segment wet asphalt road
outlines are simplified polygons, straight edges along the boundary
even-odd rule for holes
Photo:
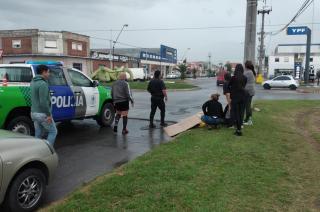
[[[75,121],[58,125],[59,135],[56,142],[55,147],[60,159],[59,166],[54,179],[52,183],[48,186],[47,190],[45,203],[50,203],[64,197],[75,189],[99,176],[109,172],[115,168],[145,153],[160,144],[171,140],[164,133],[161,128],[150,130],[147,127],[149,122],[136,119],[146,119],[149,117],[150,105],[150,96],[145,92],[134,92],[135,106],[130,112],[130,117],[135,118],[129,120],[128,128],[130,132],[128,136],[116,135],[113,133],[111,128],[100,128],[94,120]],[[212,93],[218,92],[222,94],[222,88],[215,85],[215,78],[203,79],[191,80],[192,83],[200,87],[202,90],[188,91],[169,92],[169,100],[167,104],[167,120],[174,121],[178,121],[200,111],[202,103],[207,100]],[[320,94],[303,94],[288,90],[276,90],[266,91],[257,85],[257,94],[255,99],[320,99]],[[222,95],[220,102],[225,103],[225,99]],[[118,126],[121,130],[122,125]],[[159,117],[159,111],[156,116]]]

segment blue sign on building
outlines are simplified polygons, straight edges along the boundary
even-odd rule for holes
[[[310,29],[306,26],[302,26],[298,27],[288,27],[287,31],[287,35],[307,35],[310,31]]]
[[[162,62],[167,63],[171,63],[176,64],[177,62],[177,49],[176,49],[162,45],[161,44],[160,51],[160,55],[158,54],[145,51],[141,51],[140,54],[140,59]]]

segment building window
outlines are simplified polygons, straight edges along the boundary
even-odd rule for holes
[[[12,40],[12,48],[21,48],[21,40]]]
[[[279,62],[280,61],[279,58],[275,58],[275,62]]]
[[[82,45],[83,44],[79,43],[77,45],[77,50],[82,51],[83,50]]]
[[[45,48],[57,48],[57,41],[51,41],[47,40],[46,42],[45,40]]]
[[[72,50],[77,50],[77,43],[73,42],[72,43]]]
[[[285,57],[284,60],[284,62],[289,62],[289,57]]]
[[[81,71],[82,71],[82,64],[80,63],[73,63],[73,68],[77,69]]]
[[[74,42],[72,42],[72,50],[76,50],[81,51],[83,50],[83,46],[82,43]]]
[[[310,62],[313,62],[313,57],[310,57]]]

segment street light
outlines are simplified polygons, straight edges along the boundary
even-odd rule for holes
[[[114,69],[114,61],[113,63],[114,58],[114,54],[115,46],[120,36],[124,29],[124,28],[130,26],[128,24],[124,24],[122,27],[122,28],[119,33],[115,41],[113,41],[112,56],[112,69]]]

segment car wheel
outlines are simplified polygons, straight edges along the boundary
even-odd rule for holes
[[[112,104],[110,103],[108,103],[104,105],[97,120],[97,122],[100,126],[105,127],[111,126],[114,120],[115,114],[115,110]]]
[[[289,88],[292,90],[296,90],[298,88],[294,85],[290,85]]]
[[[8,123],[7,129],[11,131],[16,132],[27,135],[34,135],[34,127],[33,122],[30,117],[24,116],[19,116],[14,118]]]
[[[269,90],[271,89],[271,86],[269,84],[265,84],[263,85],[264,89]]]
[[[14,178],[8,191],[7,196],[5,202],[5,207],[12,211],[24,211],[28,212],[31,211],[35,211],[40,205],[44,195],[46,187],[46,179],[44,175],[41,170],[35,169],[26,169]]]

